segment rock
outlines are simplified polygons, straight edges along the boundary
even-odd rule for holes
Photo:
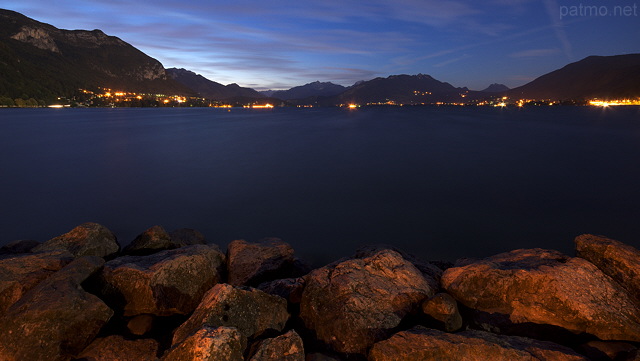
[[[31,250],[34,252],[38,252],[65,249],[71,253],[76,257],[93,256],[107,258],[114,255],[119,252],[120,248],[115,236],[110,230],[100,224],[88,222],[76,227],[67,233],[45,242]]]
[[[442,329],[447,332],[454,332],[463,327],[462,318],[457,307],[457,303],[453,297],[445,293],[439,293],[422,303],[422,312],[431,319],[435,320]]]
[[[181,247],[191,245],[195,245],[200,244],[204,245],[206,242],[204,235],[200,232],[196,230],[185,228],[175,230],[169,233],[171,243],[177,247]]]
[[[261,335],[270,330],[281,331],[284,327],[289,317],[286,300],[277,296],[273,296],[253,288],[240,288],[225,284],[218,284],[205,294],[202,301],[189,319],[185,322],[175,331],[173,341],[174,345],[182,341],[192,333],[204,326],[214,327],[225,326],[237,328],[241,335],[248,338],[254,338]]]
[[[114,313],[104,302],[97,297],[84,291],[80,284],[103,266],[104,260],[97,257],[85,256],[75,260],[30,290],[17,302],[8,309],[6,315],[0,319],[0,359],[4,361],[28,360],[33,361],[65,361],[81,352],[94,338]]]
[[[436,265],[421,259],[415,256],[397,248],[389,245],[371,245],[359,248],[352,258],[366,258],[384,250],[391,250],[396,252],[402,256],[406,260],[412,263],[418,270],[422,272],[430,287],[436,292],[440,287],[440,280],[443,271]]]
[[[604,237],[587,234],[576,237],[575,241],[577,256],[587,260],[597,266],[600,270],[623,286],[632,297],[640,304],[640,250],[621,242]]]
[[[500,254],[466,266],[447,269],[442,278],[443,288],[457,300],[469,308],[481,311],[477,314],[488,316],[484,321],[487,325],[510,333],[535,332],[544,337],[544,333],[560,328],[576,334],[587,333],[604,340],[640,341],[640,311],[621,286],[600,271],[596,266],[581,258],[570,258],[556,251],[537,249],[523,249]]]
[[[127,322],[127,329],[134,335],[142,336],[148,333],[152,330],[154,321],[154,317],[152,315],[144,314],[136,316]]]
[[[376,342],[389,336],[391,330],[398,326],[405,316],[417,310],[423,300],[435,294],[429,283],[418,269],[398,253],[391,250],[382,250],[370,256],[360,259],[350,259],[315,270],[305,277],[305,285],[300,306],[300,317],[307,328],[315,332],[317,339],[332,347],[336,352],[365,354],[368,348]]]
[[[519,360],[528,361],[538,360],[553,361],[589,361],[569,348],[554,343],[530,339],[522,337],[497,335],[482,331],[471,330],[453,334],[419,326],[412,329],[397,333],[387,340],[376,343],[369,354],[368,361],[394,361],[398,360],[409,361],[435,360],[442,361],[472,361],[489,359],[493,361],[515,361]]]
[[[66,251],[62,250],[46,252],[31,254],[12,255],[11,257],[6,256],[0,259],[0,316],[4,315],[7,309],[21,298],[26,292],[34,287],[40,282],[55,273],[73,260],[73,255]]]
[[[160,251],[178,248],[178,246],[172,242],[171,237],[162,226],[156,225],[146,230],[146,231],[139,235],[129,244],[123,249],[123,253],[127,255],[148,255]]]
[[[114,360],[123,361],[156,361],[159,345],[157,341],[150,339],[127,340],[118,335],[95,339],[77,358],[77,361],[110,361]]]
[[[193,245],[172,250],[168,250],[145,256],[128,256],[120,257],[106,263],[101,276],[106,284],[104,292],[109,299],[116,299],[123,303],[124,316],[132,316],[142,314],[151,314],[159,316],[167,316],[177,314],[189,314],[195,309],[206,291],[221,280],[221,272],[224,262],[224,255],[218,251],[217,246]]]
[[[260,290],[272,295],[279,296],[286,299],[289,302],[293,304],[298,304],[301,302],[303,290],[304,290],[305,282],[303,276],[298,278],[281,279],[263,283],[256,287]]]
[[[292,330],[280,336],[263,340],[258,343],[256,350],[248,361],[305,361],[305,356],[303,342],[299,335],[293,330]]]
[[[250,243],[243,240],[234,240],[228,245],[227,256],[228,283],[235,286],[246,285],[254,286],[270,279],[288,277],[286,272],[290,270],[294,260],[294,250],[289,244],[277,238],[267,238],[254,243]]]
[[[592,361],[628,360],[637,353],[637,348],[628,343],[608,341],[590,341],[585,344],[580,346],[577,350],[582,354],[589,358]]]
[[[168,351],[161,359],[161,361],[244,361],[243,353],[246,347],[246,339],[237,329],[230,327],[214,327],[204,326],[188,337],[179,344]]]
[[[10,254],[14,254],[29,253],[32,249],[41,244],[40,242],[33,240],[18,240],[7,244],[0,248],[0,256]]]

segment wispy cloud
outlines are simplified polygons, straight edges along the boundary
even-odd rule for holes
[[[558,54],[560,50],[556,48],[552,48],[548,49],[533,49],[525,50],[509,54],[510,57],[515,58],[537,57],[541,57],[550,56]]]

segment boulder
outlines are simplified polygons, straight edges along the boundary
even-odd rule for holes
[[[443,288],[463,305],[476,311],[486,327],[496,328],[505,332],[523,335],[537,332],[540,337],[553,330],[559,332],[566,330],[575,334],[588,333],[603,340],[640,341],[640,311],[622,287],[591,263],[581,258],[570,258],[556,251],[537,249],[523,249],[500,254],[466,266],[451,268],[445,271],[442,278]]]
[[[169,233],[170,238],[171,242],[177,247],[181,247],[189,245],[206,244],[205,236],[200,232],[196,230],[186,228],[182,228],[173,231]]]
[[[577,256],[587,260],[597,266],[600,270],[623,286],[632,297],[640,304],[640,250],[624,243],[601,236],[597,236],[586,234],[577,237],[575,241]]]
[[[376,343],[372,348],[369,354],[368,361],[394,361],[398,360],[409,361],[435,360],[442,361],[473,361],[480,360],[505,361],[532,361],[536,360],[555,361],[589,361],[584,357],[578,354],[569,348],[549,342],[535,340],[522,337],[498,335],[482,331],[472,330],[453,334],[419,326],[412,329],[397,333],[387,340]]]
[[[44,252],[33,254],[24,254],[8,256],[4,258],[0,258],[0,316],[2,316],[10,306],[19,300],[26,292],[34,287],[40,282],[55,273],[73,260],[73,255],[64,250],[58,250],[56,251]]]
[[[25,253],[29,253],[32,249],[41,244],[40,242],[33,240],[18,240],[13,242],[9,243],[4,246],[0,247],[0,256],[5,255],[9,255]]]
[[[256,347],[256,350],[248,361],[305,361],[305,356],[303,342],[299,335],[293,330],[292,330],[282,335],[274,338],[265,339],[259,342]]]
[[[204,295],[203,299],[190,318],[175,331],[173,341],[174,346],[179,343],[191,334],[204,326],[213,327],[227,326],[236,328],[244,338],[254,338],[263,334],[268,331],[282,331],[289,317],[286,300],[277,296],[273,296],[253,288],[240,288],[225,284],[217,284]]]
[[[286,299],[289,302],[293,304],[299,304],[301,301],[305,283],[303,276],[298,278],[281,279],[267,282],[261,284],[256,288],[269,294],[279,296]]]
[[[103,266],[104,260],[98,257],[86,256],[75,260],[27,292],[20,300],[9,307],[5,316],[0,319],[0,359],[4,361],[28,360],[33,361],[65,361],[81,352],[94,338],[114,313],[104,302],[97,297],[84,291],[80,284]]]
[[[243,353],[246,347],[246,339],[237,329],[230,327],[214,327],[204,326],[188,337],[183,341],[166,352],[160,361],[244,361]]]
[[[404,317],[417,310],[424,299],[434,295],[435,291],[423,274],[410,262],[404,259],[399,253],[392,250],[381,250],[363,259],[351,259],[329,265],[313,271],[305,277],[305,285],[300,306],[300,317],[307,328],[315,332],[317,338],[337,352],[363,354],[376,342],[389,336],[392,330],[400,324]]]
[[[435,321],[439,328],[447,332],[454,332],[462,328],[463,322],[457,306],[457,303],[453,297],[445,293],[439,293],[429,299],[424,301],[421,306],[422,312],[426,315],[428,319]]]
[[[33,248],[32,252],[38,252],[65,249],[71,253],[76,257],[93,256],[107,258],[118,253],[120,248],[115,235],[108,229],[104,226],[96,223],[89,222],[79,225],[67,233],[45,242]]]
[[[162,226],[157,225],[151,227],[139,235],[123,249],[123,253],[129,255],[148,255],[159,251],[177,248],[177,246],[171,241],[171,237]]]
[[[159,316],[167,316],[177,314],[190,314],[197,306],[205,292],[221,280],[221,273],[224,262],[224,256],[215,246],[199,245],[194,245],[171,250],[162,251],[151,255],[143,256],[123,256],[107,262],[102,273],[102,278],[106,285],[103,291],[106,297],[123,306],[125,316],[133,316],[141,314],[151,314]]]
[[[152,339],[148,339],[128,340],[118,335],[114,335],[96,339],[77,357],[78,361],[111,361],[115,360],[122,361],[156,361],[159,347],[158,342]]]
[[[289,244],[277,238],[267,238],[254,243],[247,242],[243,240],[234,240],[228,245],[227,256],[227,260],[228,280],[229,284],[238,286],[243,285],[255,286],[267,280],[277,278],[285,278],[289,276],[287,273],[292,267],[294,260],[294,250]]]

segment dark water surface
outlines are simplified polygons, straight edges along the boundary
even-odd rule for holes
[[[185,227],[198,229],[224,249],[229,241],[240,238],[252,240],[274,235],[291,243],[301,257],[318,263],[348,255],[364,243],[389,243],[428,259],[453,259],[464,256],[485,256],[521,247],[554,248],[573,255],[573,237],[582,233],[604,234],[640,248],[640,112],[635,107],[604,109],[565,107],[524,109],[440,108],[288,109],[259,110],[183,109],[0,109],[0,245],[16,239],[47,240],[89,220],[106,225],[124,245],[147,228],[158,223],[168,230]]]

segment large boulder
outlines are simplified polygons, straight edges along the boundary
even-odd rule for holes
[[[305,354],[302,340],[295,330],[292,330],[284,334],[274,338],[270,338],[260,341],[255,347],[255,351],[252,355],[249,361],[305,361]]]
[[[0,258],[0,316],[2,316],[10,306],[20,299],[26,292],[34,287],[40,282],[64,267],[74,259],[73,255],[64,250],[58,250],[56,251],[44,252],[33,254],[22,254],[4,258]]]
[[[81,284],[104,265],[104,259],[87,256],[75,260],[30,290],[17,302],[8,309],[6,315],[0,319],[0,360],[7,361],[29,360],[34,361],[65,361],[81,352],[94,338],[114,313],[104,302],[97,297],[84,291]]]
[[[500,254],[466,266],[450,268],[444,272],[442,279],[443,288],[465,306],[477,311],[477,315],[487,327],[496,327],[504,332],[524,334],[538,330],[543,337],[545,332],[566,330],[575,334],[589,333],[603,340],[640,341],[640,311],[622,287],[591,263],[581,258],[570,258],[556,251],[537,249],[523,249]]]
[[[285,278],[290,275],[284,274],[291,269],[294,261],[294,250],[289,244],[277,238],[267,238],[254,243],[247,242],[243,240],[234,240],[228,245],[227,256],[227,260],[228,280],[229,284],[238,286],[244,285],[256,286],[270,278]]]
[[[158,342],[152,339],[148,339],[128,340],[118,335],[113,335],[107,337],[95,339],[81,354],[77,356],[78,361],[111,361],[115,360],[122,361],[156,361],[159,347]]]
[[[300,307],[300,316],[306,327],[315,332],[317,338],[338,352],[363,354],[376,342],[389,336],[392,330],[397,327],[405,316],[417,310],[423,300],[435,294],[434,290],[421,272],[410,262],[406,260],[397,252],[390,250],[381,250],[363,259],[350,259],[318,269],[305,276],[305,284]]]
[[[227,326],[236,328],[243,337],[254,338],[263,334],[268,331],[281,331],[289,318],[286,300],[280,297],[271,295],[252,288],[240,288],[225,284],[218,284],[205,294],[201,302],[190,318],[174,332],[173,345],[180,343],[191,334],[204,326],[214,327]]]
[[[640,304],[640,250],[621,242],[604,237],[587,234],[576,237],[575,241],[577,256],[583,258],[596,265],[600,270],[623,286],[632,297]]]
[[[204,326],[194,333],[190,335],[183,341],[166,352],[160,361],[244,361],[243,353],[246,347],[246,338],[237,329],[230,327],[214,327]]]
[[[114,255],[119,252],[120,248],[115,236],[109,229],[102,225],[95,223],[90,222],[79,225],[67,233],[47,241],[33,248],[33,252],[49,251],[63,249],[68,251],[76,257],[88,256],[109,257]]]
[[[129,255],[148,255],[160,251],[178,248],[179,246],[173,243],[169,234],[162,226],[157,225],[151,227],[139,235],[123,249],[123,253]]]
[[[220,281],[224,263],[224,256],[216,246],[194,245],[171,250],[168,250],[145,256],[123,256],[107,262],[102,273],[102,278],[106,285],[104,289],[105,295],[115,303],[120,303],[124,310],[124,316],[133,316],[141,314],[153,314],[159,316],[167,316],[177,314],[189,314],[194,310],[207,290]]]
[[[409,361],[435,360],[442,361],[472,361],[481,360],[504,361],[532,361],[536,360],[553,361],[589,361],[584,357],[578,354],[569,348],[549,342],[535,340],[522,337],[498,335],[482,331],[472,330],[453,334],[419,326],[412,329],[397,333],[387,340],[376,343],[369,353],[369,361],[394,361],[398,360]]]

